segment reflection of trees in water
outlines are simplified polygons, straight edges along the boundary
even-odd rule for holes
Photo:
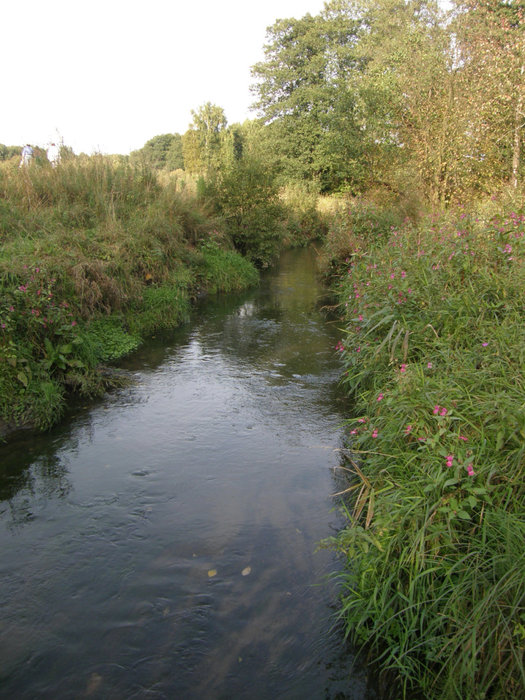
[[[206,308],[208,312],[196,327],[195,335],[205,350],[214,349],[244,365],[253,364],[255,370],[267,371],[271,382],[271,375],[277,367],[279,376],[288,380],[303,375],[319,375],[321,357],[328,358],[338,331],[328,323],[320,308],[326,300],[326,293],[317,277],[315,253],[311,250],[302,250],[283,255],[279,268],[266,274],[259,289],[239,298],[232,305],[231,298],[208,303]]]
[[[68,469],[67,462],[54,451],[41,455],[35,461],[33,449],[28,455],[18,455],[17,449],[0,478],[0,518],[6,519],[9,527],[19,527],[34,519],[33,511],[36,503],[41,499],[63,498],[71,491],[72,487],[68,477]]]

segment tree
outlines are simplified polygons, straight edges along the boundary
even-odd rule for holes
[[[132,152],[130,156],[131,163],[145,163],[151,167],[157,169],[175,169],[182,166],[182,154],[181,137],[179,133],[158,135],[147,141],[143,148]]]
[[[190,129],[182,135],[182,150],[184,169],[187,173],[196,174],[201,173],[204,169],[199,138],[197,131],[193,129]]]
[[[379,0],[367,2],[364,11],[364,22],[367,28],[358,47],[366,68],[358,79],[357,89],[359,93],[367,160],[378,181],[389,182],[395,187],[406,185],[410,181],[427,197],[437,202],[447,199],[460,178],[465,120],[458,99],[458,76],[451,62],[449,35],[437,4],[431,0]]]
[[[208,102],[195,111],[192,111],[193,120],[189,130],[195,135],[187,139],[192,144],[192,148],[198,147],[199,153],[198,159],[194,153],[192,168],[200,161],[200,167],[207,171],[217,166],[220,158],[221,140],[221,136],[227,125],[227,120],[222,108]]]
[[[279,252],[283,234],[282,220],[283,212],[274,175],[265,165],[248,154],[239,159],[234,159],[220,169],[208,183],[208,193],[218,212],[225,221],[235,247],[260,267],[267,267]]]
[[[184,165],[182,145],[182,139],[181,134],[175,133],[170,146],[166,154],[165,168],[171,171],[179,169],[183,169]]]
[[[317,180],[323,190],[334,189],[344,181],[358,177],[354,164],[360,157],[360,135],[354,116],[355,99],[349,88],[348,77],[351,72],[360,68],[354,51],[361,23],[350,10],[350,4],[339,0],[327,4],[323,14],[314,17],[308,14],[301,19],[280,19],[267,32],[268,42],[265,47],[265,60],[255,65],[251,71],[257,81],[251,89],[258,98],[255,105],[268,128],[282,170],[287,178]]]
[[[521,169],[521,152],[525,131],[525,8],[520,0],[455,0],[456,15],[454,27],[456,33],[462,69],[465,76],[465,87],[469,95],[469,112],[472,120],[471,131],[478,152],[483,157],[485,173],[492,178],[507,179],[517,188]]]

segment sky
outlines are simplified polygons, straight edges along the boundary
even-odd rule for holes
[[[0,5],[0,63],[2,67],[0,117],[0,143],[7,145],[30,144],[45,147],[52,141],[62,140],[76,152],[126,153],[140,148],[153,136],[166,133],[184,133],[192,120],[191,112],[208,102],[222,107],[229,123],[241,122],[257,115],[249,109],[252,103],[250,67],[262,59],[267,27],[280,18],[319,14],[325,5],[323,0],[168,0],[5,0]]]

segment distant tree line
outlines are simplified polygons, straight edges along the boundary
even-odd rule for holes
[[[3,144],[0,144],[0,161],[5,161],[10,159],[15,156],[20,156],[21,150],[22,147],[18,146],[7,146]]]

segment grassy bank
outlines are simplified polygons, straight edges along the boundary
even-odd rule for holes
[[[400,695],[421,689],[425,698],[520,698],[525,691],[524,651],[525,647],[525,479],[525,218],[523,209],[498,213],[495,201],[471,213],[464,209],[428,218],[417,226],[390,224],[371,216],[372,225],[362,227],[362,210],[354,228],[352,211],[343,212],[328,239],[326,258],[338,280],[338,292],[344,319],[339,349],[344,367],[344,383],[357,408],[348,425],[347,483],[345,497],[348,525],[332,543],[345,557],[342,613],[349,637],[366,648],[382,667],[400,679]]]
[[[113,164],[107,159],[97,157],[63,163],[59,169],[35,166],[23,171],[11,166],[0,169],[0,419],[6,424],[47,428],[62,416],[69,392],[95,396],[116,380],[100,366],[135,349],[144,337],[159,329],[176,326],[187,318],[192,299],[204,292],[239,290],[257,282],[258,274],[253,264],[235,251],[224,223],[193,195],[184,195],[169,183],[161,185],[151,171]]]

